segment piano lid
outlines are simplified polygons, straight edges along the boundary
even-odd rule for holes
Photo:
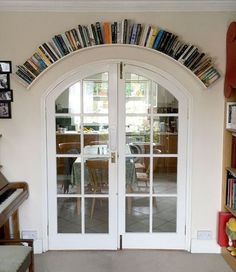
[[[5,186],[9,184],[9,183],[5,176],[0,172],[0,190],[2,190]]]

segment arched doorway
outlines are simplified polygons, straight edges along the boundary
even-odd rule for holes
[[[140,63],[133,63],[114,61],[90,65],[85,69],[81,69],[71,77],[57,85],[46,99],[47,121],[49,229],[49,249],[118,249],[121,245],[125,248],[153,248],[184,249],[186,245],[185,223],[186,218],[187,111],[188,104],[183,92],[165,79],[162,75],[141,67]]]

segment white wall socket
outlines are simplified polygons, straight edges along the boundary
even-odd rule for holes
[[[211,240],[212,238],[212,231],[208,230],[201,230],[197,231],[197,239],[200,240]]]
[[[37,231],[33,230],[23,230],[21,233],[22,239],[31,239],[36,240],[37,238]]]

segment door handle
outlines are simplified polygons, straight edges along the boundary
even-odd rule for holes
[[[116,153],[115,152],[111,152],[111,163],[116,163]]]

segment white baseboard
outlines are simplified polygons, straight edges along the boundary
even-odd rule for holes
[[[34,252],[35,254],[39,254],[43,252],[43,245],[42,247],[43,244],[41,239],[38,239],[34,240]]]
[[[220,253],[221,251],[221,247],[217,244],[216,240],[202,240],[192,239],[191,242],[191,253]]]

